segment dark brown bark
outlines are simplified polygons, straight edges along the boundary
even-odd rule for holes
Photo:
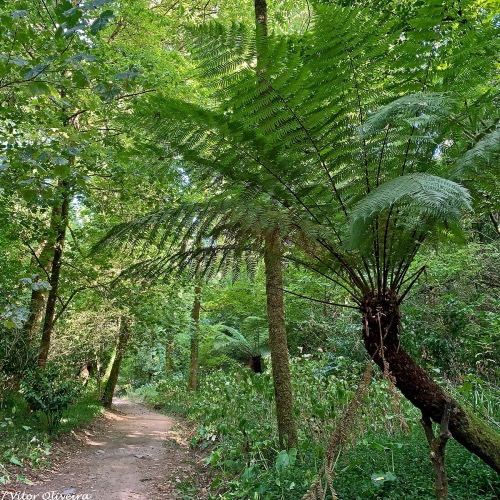
[[[250,365],[251,368],[254,373],[262,373],[263,369],[262,368],[262,356],[260,355],[256,355],[258,356],[253,356],[251,360]]]
[[[102,397],[102,403],[105,408],[111,408],[114,393],[118,379],[121,364],[130,336],[130,330],[128,318],[123,317],[120,319],[118,339],[116,347],[116,354],[114,358],[108,378],[106,382]]]
[[[267,4],[266,0],[254,0],[255,17],[257,32],[259,29],[262,36],[267,36]]]
[[[437,436],[434,435],[431,419],[423,414],[421,421],[430,449],[430,457],[433,468],[435,480],[435,490],[437,500],[446,500],[448,497],[448,483],[445,465],[445,449],[447,442],[451,436],[448,428],[450,415],[450,406],[448,405],[445,409],[439,432]]]
[[[264,253],[266,285],[267,309],[272,372],[274,388],[279,439],[280,447],[285,449],[285,435],[287,449],[298,447],[298,441],[296,425],[293,416],[293,398],[285,322],[282,271],[282,256],[280,235],[277,229],[266,235]]]
[[[197,385],[199,362],[199,324],[201,305],[201,295],[202,289],[201,284],[201,280],[198,275],[197,280],[197,284],[195,288],[195,295],[191,317],[192,321],[191,328],[191,343],[190,347],[191,351],[189,376],[188,385],[188,390],[192,391],[196,391]]]
[[[56,227],[56,236],[53,253],[51,273],[49,282],[51,286],[47,299],[44,322],[42,332],[42,337],[39,349],[38,364],[41,368],[45,367],[47,360],[50,347],[51,336],[54,325],[54,320],[56,312],[56,305],[58,294],[58,290],[60,279],[60,273],[62,261],[63,248],[65,240],[69,213],[70,195],[69,184],[66,180],[59,181],[59,189],[61,197],[61,202],[59,206],[54,209],[52,214],[54,227]]]
[[[52,208],[49,231],[47,239],[41,243],[38,250],[33,253],[32,264],[39,267],[39,279],[45,279],[50,278],[50,274],[54,247],[54,243],[57,231],[57,225],[60,214],[61,206]],[[30,304],[30,313],[23,329],[30,344],[35,340],[42,324],[44,310],[46,304],[47,294],[47,290],[32,290]]]
[[[388,369],[395,380],[395,384],[405,397],[421,410],[423,415],[437,423],[442,421],[445,409],[449,404],[450,412],[449,429],[453,437],[461,444],[495,470],[500,473],[500,436],[479,419],[466,411],[441,388],[409,355],[401,346],[399,337],[400,315],[398,298],[389,291],[381,295],[375,293],[366,297],[361,307],[363,315],[363,336],[365,347],[370,355],[382,370]]]

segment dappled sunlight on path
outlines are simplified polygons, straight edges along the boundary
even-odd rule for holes
[[[187,448],[179,445],[178,438],[173,430],[176,420],[153,412],[142,406],[125,400],[115,399],[112,410],[104,414],[105,423],[103,431],[87,440],[86,445],[72,454],[59,470],[51,472],[36,485],[23,488],[26,493],[39,495],[35,498],[42,499],[44,493],[53,492],[57,494],[72,495],[80,500],[146,500],[172,498],[178,498],[175,493],[175,486],[183,472],[188,473],[190,468]]]

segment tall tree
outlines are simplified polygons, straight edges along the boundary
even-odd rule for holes
[[[102,401],[105,408],[111,408],[113,397],[117,383],[121,364],[125,353],[126,348],[130,338],[130,320],[126,315],[122,315],[119,319],[118,333],[116,343],[116,352],[113,359],[111,369],[105,385],[102,397]]]
[[[55,226],[57,235],[55,241],[51,266],[51,270],[49,282],[51,287],[48,294],[40,344],[38,358],[38,366],[45,368],[49,352],[51,339],[56,313],[56,309],[61,271],[63,248],[66,236],[69,215],[70,195],[70,188],[67,181],[62,180],[59,184],[60,190],[60,208],[54,209],[52,216],[56,218]]]
[[[195,275],[196,283],[194,291],[194,297],[193,306],[191,314],[190,337],[190,361],[188,383],[188,390],[196,391],[198,379],[199,359],[199,327],[201,307],[201,303],[202,283],[200,269],[201,262],[199,260],[197,263]]]
[[[265,60],[255,64],[260,44],[245,27],[211,27],[203,31],[198,53],[208,81],[219,90],[219,109],[207,109],[184,102],[153,99],[148,117],[159,141],[168,137],[168,148],[201,169],[214,167],[227,182],[240,182],[275,199],[287,215],[286,226],[298,228],[292,241],[303,251],[302,257],[289,256],[342,288],[362,315],[362,336],[368,353],[410,401],[435,422],[441,422],[445,408],[451,406],[449,428],[455,438],[496,470],[500,470],[500,440],[497,434],[455,402],[405,353],[400,340],[400,306],[425,268],[415,270],[410,266],[423,243],[432,237],[450,234],[464,212],[470,208],[470,197],[463,187],[448,179],[452,168],[472,148],[462,140],[462,126],[450,117],[470,114],[468,100],[491,107],[489,87],[494,66],[490,40],[498,39],[491,12],[479,9],[474,1],[458,7],[450,2],[443,11],[441,4],[415,6],[401,33],[401,25],[384,12],[375,14],[357,6],[318,5],[314,31],[301,39],[276,37],[267,39]],[[142,110],[142,123],[147,122],[148,110]],[[316,244],[304,244],[303,233]],[[449,20],[466,19],[461,24]]]
[[[271,362],[275,395],[276,409],[280,447],[290,449],[298,446],[297,430],[293,415],[293,397],[289,364],[283,292],[281,235],[279,229],[269,229],[264,240],[264,251],[269,339],[271,354]],[[257,72],[260,79],[266,79],[266,66],[262,63],[265,61],[268,30],[267,19],[267,0],[255,0],[256,37],[259,49],[257,53]]]

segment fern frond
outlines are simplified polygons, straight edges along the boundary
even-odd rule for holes
[[[388,127],[392,127],[394,123],[403,122],[413,127],[421,129],[440,118],[449,114],[453,101],[449,96],[443,93],[420,93],[403,96],[382,107],[370,114],[364,123],[360,128],[360,132],[363,137],[369,137],[386,131]]]
[[[398,177],[382,184],[365,196],[353,209],[349,229],[349,239],[352,246],[356,248],[364,241],[375,218],[395,208],[399,209],[399,218],[407,214],[406,226],[415,229],[421,221],[420,216],[432,220],[459,220],[463,212],[471,209],[471,199],[467,190],[458,184],[447,179],[423,173],[416,173]]]
[[[449,171],[449,178],[454,180],[463,179],[476,172],[480,169],[487,168],[498,169],[500,157],[500,126],[498,126],[478,142],[462,156],[458,160],[453,168]]]

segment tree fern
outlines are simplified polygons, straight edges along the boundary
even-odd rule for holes
[[[374,16],[367,9],[317,5],[313,31],[302,38],[268,37],[263,55],[264,74],[257,74],[256,55],[260,40],[244,26],[223,27],[216,24],[191,29],[193,52],[199,60],[199,79],[213,93],[210,107],[153,97],[135,116],[137,126],[149,128],[157,144],[164,149],[166,158],[178,157],[186,168],[217,183],[219,192],[231,197],[235,184],[275,200],[283,221],[256,210],[253,225],[284,224],[287,231],[299,228],[317,243],[312,264],[317,270],[319,261],[335,270],[336,278],[358,296],[372,285],[400,287],[402,279],[389,268],[404,269],[436,221],[454,221],[469,204],[466,192],[455,184],[440,178],[461,152],[460,129],[452,118],[463,112],[459,99],[474,87],[476,97],[487,99],[478,89],[487,69],[483,69],[465,85],[467,63],[457,53],[470,55],[484,51],[485,33],[496,29],[469,4],[462,10],[485,26],[480,32],[464,33],[452,25],[442,24],[443,8],[438,2],[417,7],[402,32],[401,20],[382,15],[375,26],[367,21]],[[234,211],[231,221],[202,224],[198,217],[185,226],[186,219],[171,228],[183,228],[183,238],[171,237],[172,242],[187,241],[196,231],[223,235],[234,243],[247,229],[235,216],[234,207],[215,204],[213,210]],[[374,250],[357,260],[350,253],[357,246]],[[229,236],[231,223],[243,229]],[[394,258],[392,262],[382,262],[390,253]],[[488,150],[477,145],[477,155]],[[390,274],[397,275],[391,286]],[[476,154],[470,149],[469,158]]]

